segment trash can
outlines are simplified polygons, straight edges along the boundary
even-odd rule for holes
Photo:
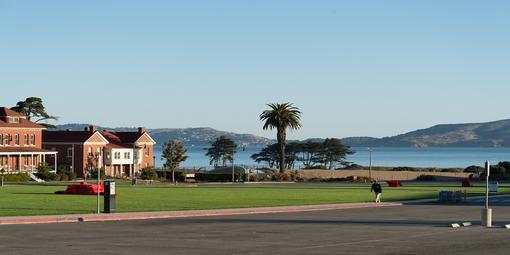
[[[115,181],[111,180],[105,180],[104,183],[104,213],[112,213],[116,211],[116,196]]]

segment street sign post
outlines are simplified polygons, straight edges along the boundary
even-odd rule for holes
[[[490,166],[490,162],[486,160],[485,164],[486,174],[486,195],[485,208],[482,209],[482,225],[489,228],[492,227],[492,210],[489,206],[489,186]]]

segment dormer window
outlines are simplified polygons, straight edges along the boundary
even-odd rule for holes
[[[20,122],[20,118],[18,117],[8,117],[7,119],[9,123],[18,123]]]

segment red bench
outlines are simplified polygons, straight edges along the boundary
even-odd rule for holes
[[[55,192],[58,194],[67,194],[86,195],[97,195],[98,191],[98,185],[94,184],[90,184],[86,182],[80,182],[80,184],[74,184],[68,185],[65,191],[61,192]],[[100,194],[104,194],[104,184],[100,181],[99,190]]]
[[[387,181],[388,186],[391,187],[400,187],[402,186],[400,182],[401,181]]]

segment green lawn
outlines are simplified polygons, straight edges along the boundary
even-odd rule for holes
[[[252,184],[242,185],[204,185],[196,187],[176,187],[169,185],[140,185],[133,187],[123,183],[117,183],[117,206],[119,212],[148,211],[186,210],[229,208],[265,207],[276,206],[322,204],[335,203],[366,202],[371,201],[373,196],[369,191],[369,185],[327,184],[272,184],[256,185]],[[0,189],[0,216],[37,215],[94,213],[96,206],[96,196],[58,195],[52,193],[59,190],[65,190],[65,183],[39,185],[33,184],[6,185]],[[436,198],[439,190],[463,190],[457,183],[449,185],[437,186],[416,184],[398,188],[384,188],[383,201],[392,201],[428,198]],[[482,195],[484,191],[483,186],[468,188],[469,195]],[[510,185],[501,186],[501,192],[510,193]]]

